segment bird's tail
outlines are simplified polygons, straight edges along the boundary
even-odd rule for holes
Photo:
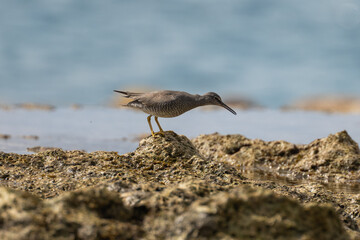
[[[137,93],[125,91],[114,90],[114,92],[120,93],[124,95],[124,97],[129,98],[131,98],[141,95],[141,93]]]

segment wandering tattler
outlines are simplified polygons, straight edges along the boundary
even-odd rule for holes
[[[123,91],[113,90],[116,92],[123,94],[125,98],[130,98],[135,99],[124,106],[142,110],[144,112],[149,114],[147,119],[150,129],[153,136],[155,135],[151,124],[151,117],[154,116],[156,122],[159,128],[160,132],[164,132],[160,125],[158,121],[158,117],[169,118],[178,116],[192,109],[200,106],[209,105],[214,105],[221,106],[225,108],[235,115],[236,115],[236,112],[224,103],[221,99],[219,95],[213,92],[209,92],[203,95],[195,95],[180,91],[169,91],[169,90],[149,92],[147,93],[138,93]]]

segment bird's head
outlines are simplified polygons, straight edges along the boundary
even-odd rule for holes
[[[223,107],[235,115],[236,115],[236,112],[222,101],[221,97],[216,93],[214,92],[209,92],[205,94],[204,93],[203,97],[207,103],[213,105],[217,105]]]

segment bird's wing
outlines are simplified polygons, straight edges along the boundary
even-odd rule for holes
[[[135,99],[140,96],[144,94],[142,93],[137,93],[126,91],[124,91],[114,90],[114,92],[120,93],[124,95],[123,97],[130,98],[135,98]]]
[[[174,101],[179,97],[175,95],[174,96],[173,91],[169,91],[167,90],[165,91],[159,91],[146,93],[142,95],[136,97],[136,101],[137,100],[143,104],[146,105],[150,105],[165,104]]]
[[[171,104],[176,103],[179,98],[186,98],[191,96],[191,94],[184,92],[173,91],[167,90],[150,92],[146,93],[135,93],[131,92],[114,90],[114,91],[126,95],[123,97],[131,98],[135,100],[127,104],[127,106],[135,107],[146,106],[153,106]]]
[[[136,108],[140,108],[140,109],[148,107],[153,108],[151,107],[156,107],[160,105],[168,104],[169,102],[174,101],[174,96],[173,96],[166,94],[159,95],[155,92],[149,92],[151,93],[146,93],[132,97],[134,100],[128,103],[126,106]]]

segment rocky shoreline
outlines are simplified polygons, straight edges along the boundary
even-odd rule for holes
[[[190,140],[171,131],[144,138],[134,152],[122,155],[115,152],[102,152],[66,151],[54,149],[27,155],[0,152],[0,239],[360,239],[360,216],[359,212],[360,194],[336,191],[326,188],[324,184],[346,184],[359,181],[360,153],[358,146],[344,130],[306,145],[297,145],[283,141],[266,142],[258,139],[252,140],[240,135],[203,135]],[[301,179],[301,183],[291,183],[256,179],[241,173],[244,168],[260,170],[268,174],[281,176],[294,181]]]

